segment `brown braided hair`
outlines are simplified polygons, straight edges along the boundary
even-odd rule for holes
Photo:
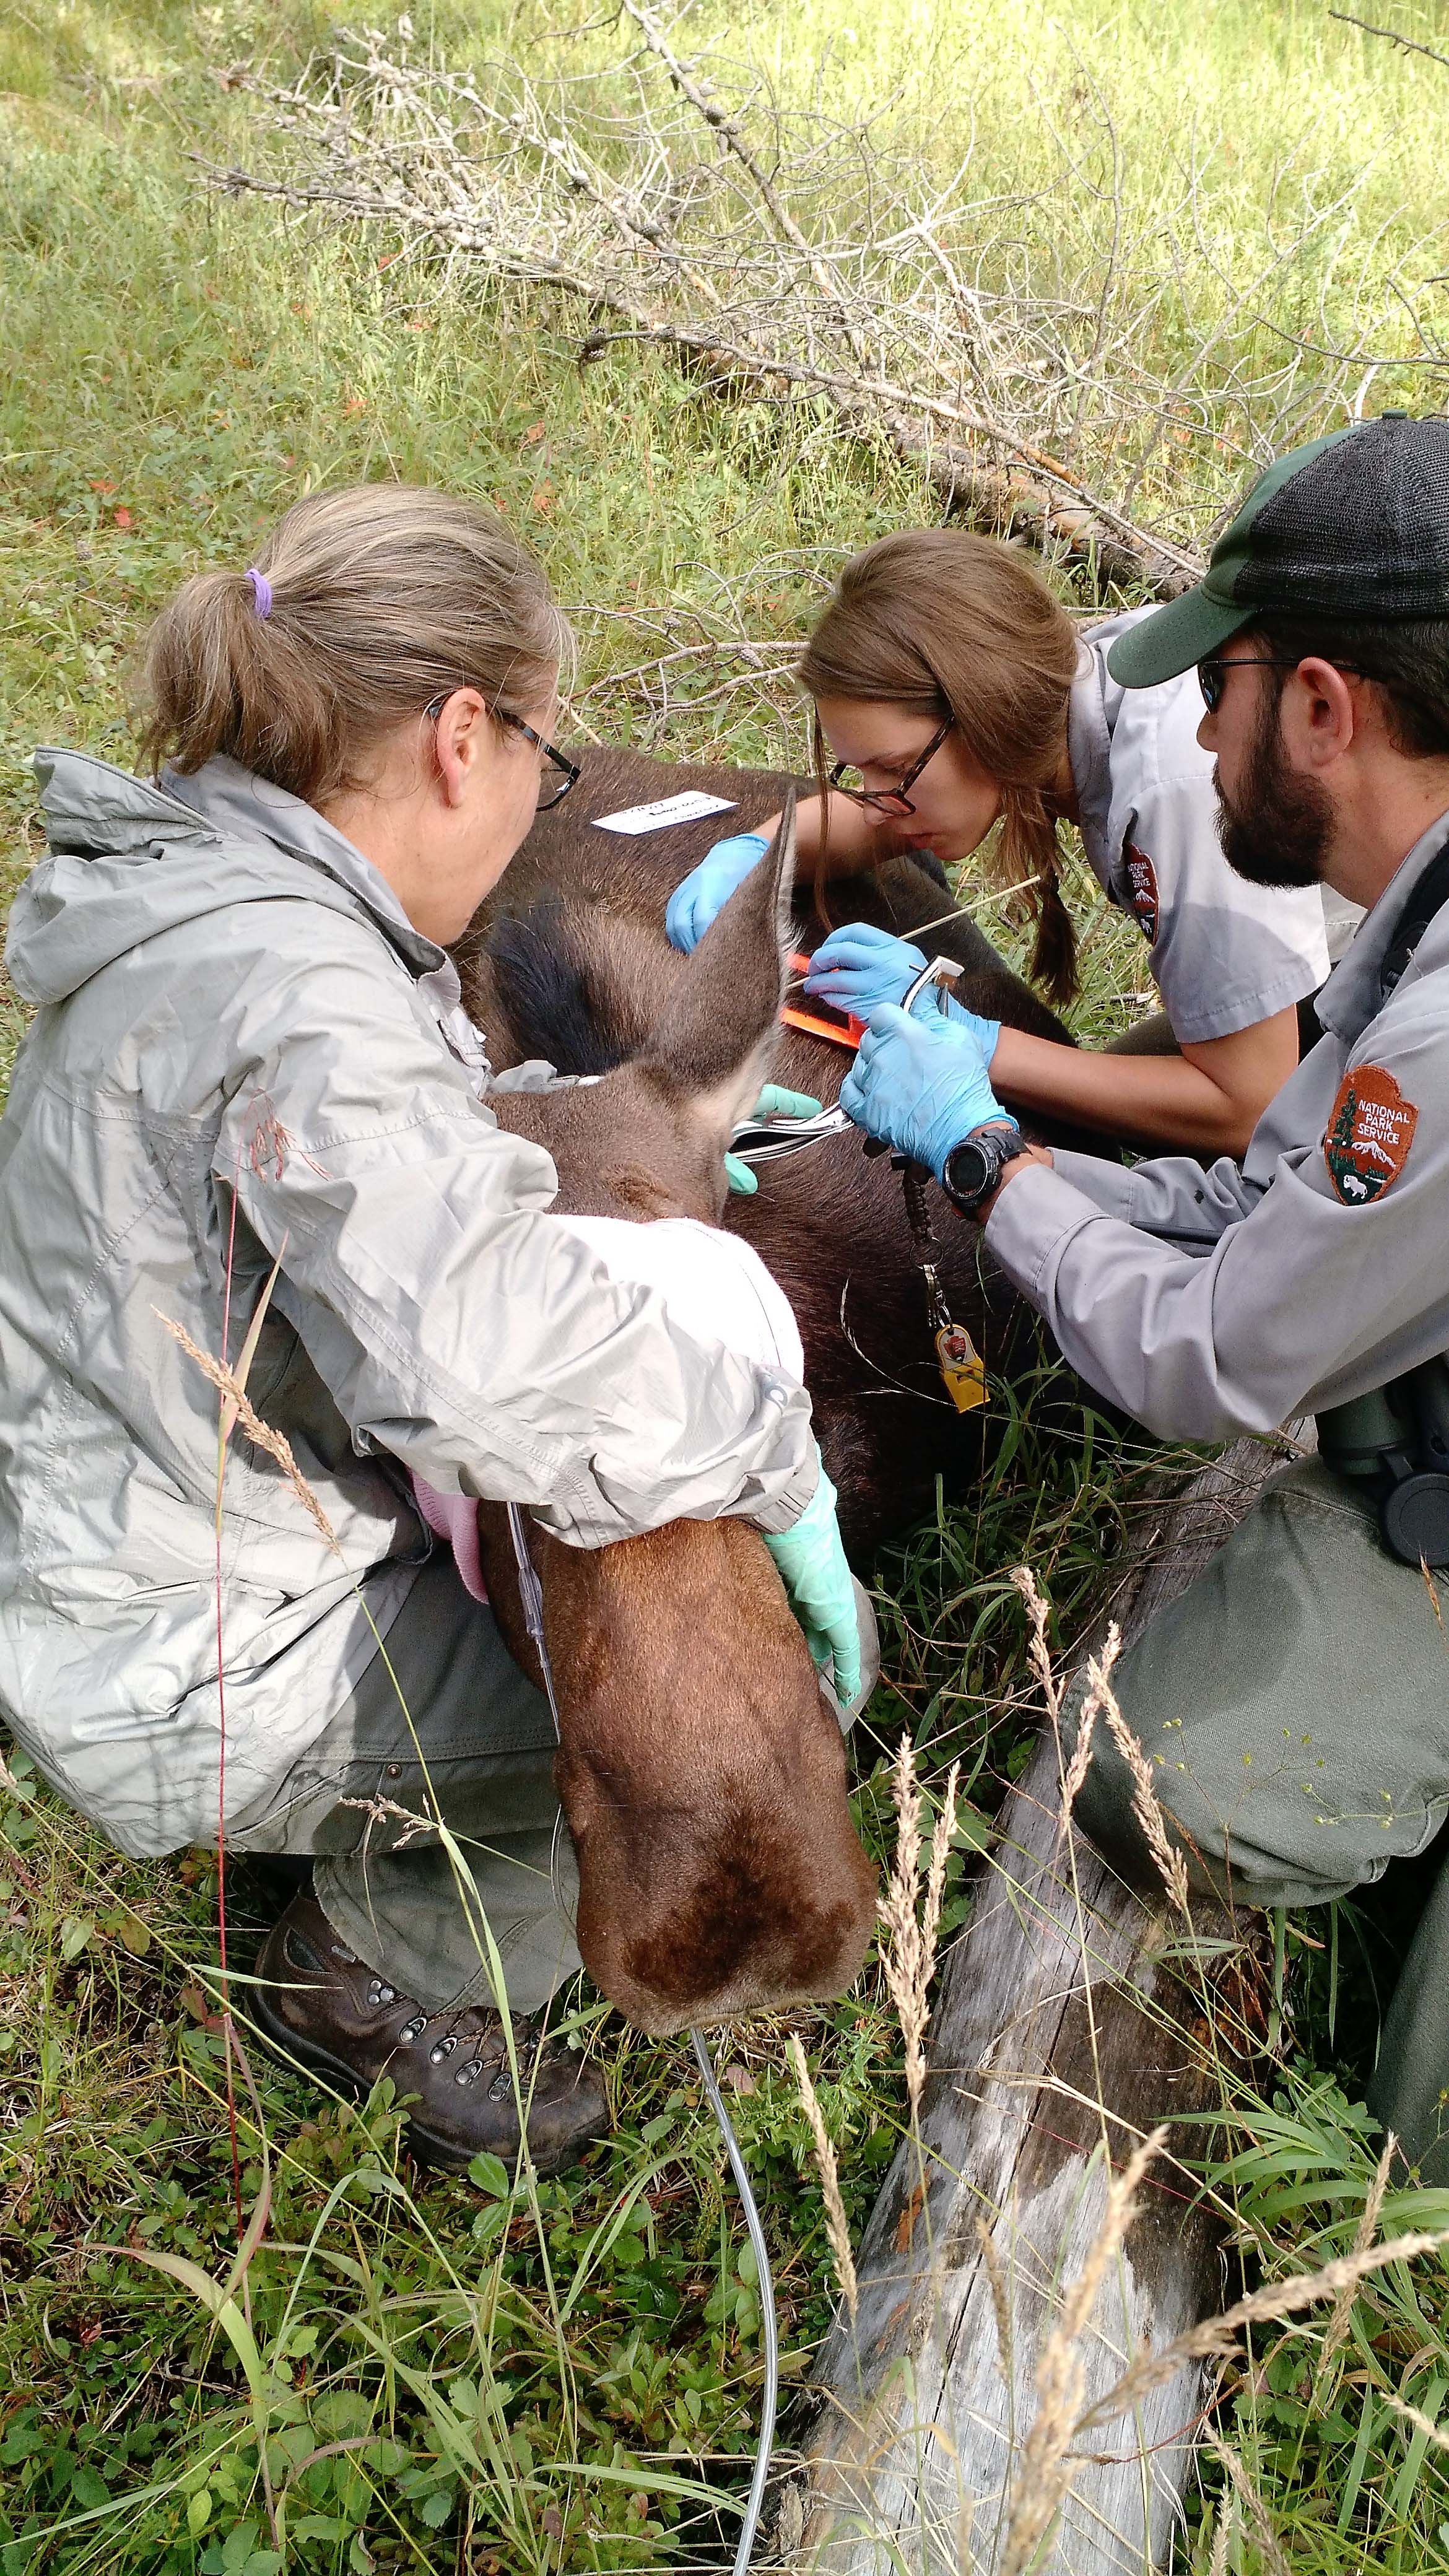
[[[1004,810],[991,855],[992,874],[1003,888],[1027,884],[1016,915],[1036,924],[1030,973],[1054,1002],[1069,1001],[1077,988],[1075,931],[1060,890],[1061,854],[1057,822],[1046,799],[1062,758],[1069,693],[1079,652],[1072,620],[1018,553],[980,535],[949,529],[914,529],[880,539],[849,562],[799,664],[799,677],[811,697],[895,704],[938,720],[950,716],[973,757],[1000,783]],[[817,725],[817,767],[824,763]]]

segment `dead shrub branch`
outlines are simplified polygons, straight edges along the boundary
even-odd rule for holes
[[[473,75],[412,59],[398,36],[346,32],[288,89],[234,75],[259,101],[256,157],[207,178],[338,225],[368,228],[416,273],[520,289],[539,321],[583,314],[573,353],[586,364],[622,341],[668,351],[710,397],[762,405],[781,436],[808,439],[817,427],[883,445],[926,480],[938,508],[1029,539],[1107,581],[1167,595],[1196,574],[1227,461],[1241,473],[1362,401],[1366,369],[1444,365],[1390,249],[1351,299],[1355,329],[1343,336],[1335,253],[1345,215],[1303,172],[1294,219],[1228,270],[1205,222],[1206,173],[1192,144],[1145,216],[1129,200],[1111,111],[1093,88],[1078,133],[1043,122],[1057,160],[1046,185],[1011,197],[974,193],[972,151],[942,180],[888,113],[857,121],[787,105],[757,70],[730,66],[733,102],[701,58],[686,58],[648,0],[624,0],[622,21],[640,47],[586,76],[532,76],[516,62]],[[1264,310],[1268,288],[1299,326],[1284,334]]]

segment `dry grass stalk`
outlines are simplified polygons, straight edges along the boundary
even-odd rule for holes
[[[287,1438],[260,1419],[233,1370],[204,1351],[181,1324],[153,1307],[152,1311],[225,1400],[245,1434],[277,1462],[308,1515],[329,1547],[341,1557],[342,1551],[326,1513],[299,1468]]]
[[[1136,2196],[1145,2172],[1165,2141],[1167,2130],[1159,2127],[1135,2150],[1121,2174],[1110,2177],[1102,2222],[1077,2277],[1063,2293],[1058,2318],[1043,2346],[1035,2375],[1037,2407],[1011,2490],[1006,2540],[997,2576],[1022,2576],[1048,2533],[1083,2461],[1072,2456],[1071,2446],[1080,2421],[1085,2387],[1085,2363],[1079,2342],[1091,2318],[1102,2280],[1136,2213]]]
[[[392,1799],[339,1796],[338,1806],[362,1812],[368,1819],[363,1846],[364,1853],[369,1847],[373,1827],[397,1821],[404,1827],[389,1849],[400,1852],[423,1835],[436,1835],[440,1819],[421,1815]]]
[[[1415,2430],[1422,2433],[1441,2450],[1449,2451],[1449,2427],[1434,2421],[1420,2409],[1388,2390],[1376,2389],[1375,2394],[1397,2415]]]
[[[1059,1727],[1063,1692],[1054,1670],[1048,1639],[1049,1608],[1033,1570],[1024,1566],[1011,1569],[1010,1579],[1026,1607],[1029,1627],[1028,1660],[1043,1692],[1048,1714],[1055,1728]]]
[[[848,2225],[840,2191],[836,2153],[828,2133],[798,2034],[790,2033],[789,2048],[797,2084],[812,2136],[823,2192],[827,2233],[839,2283],[853,2326],[858,2316],[858,2283]]]
[[[1115,1622],[1110,1625],[1100,1664],[1090,1666],[1089,1688],[1079,1713],[1077,1741],[1063,1781],[1062,1798],[1062,1816],[1064,1825],[1069,1820],[1089,1766],[1096,1722],[1104,1707],[1112,1673],[1122,1647],[1120,1632]]]
[[[1078,1717],[1076,1741],[1062,1780],[1062,1821],[1066,1825],[1086,1776],[1098,1717],[1104,1716],[1132,1771],[1135,1785],[1134,1809],[1171,1900],[1187,1913],[1186,1867],[1169,1842],[1143,1752],[1127,1727],[1111,1688],[1111,1677],[1122,1650],[1121,1632],[1114,1621],[1109,1627],[1101,1658],[1088,1659],[1088,1689]],[[1049,1607],[1031,1568],[1013,1568],[1010,1579],[1025,1603],[1029,1621],[1028,1660],[1042,1691],[1061,1757],[1064,1687],[1054,1671],[1048,1638]]]
[[[1209,2435],[1208,2446],[1228,2476],[1238,2502],[1244,2509],[1270,2576],[1290,2576],[1290,2571],[1274,2531],[1264,2502],[1238,2454]]]
[[[947,1777],[945,1792],[933,1829],[922,1929],[923,1979],[928,1986],[934,1967],[944,1893],[946,1868],[956,1823],[960,1762],[953,1762]]]
[[[1132,1810],[1171,1904],[1187,1919],[1189,1912],[1188,1881],[1185,1859],[1169,1838],[1163,1811],[1156,1797],[1150,1764],[1140,1743],[1125,1720],[1101,1664],[1091,1658],[1088,1668],[1092,1689],[1100,1695],[1101,1712],[1112,1739],[1132,1775],[1134,1786]]]
[[[1377,2230],[1397,2141],[1393,2133],[1389,2133],[1367,2196],[1352,2248],[1354,2256],[1362,2254],[1371,2245]],[[1353,2303],[1353,2289],[1346,2287],[1338,2293],[1324,2339],[1320,2366],[1326,2366],[1346,2337]]]
[[[1062,1718],[1066,1689],[1054,1670],[1048,1635],[1049,1605],[1031,1568],[1013,1568],[1010,1578],[1026,1606],[1029,1626],[1028,1660],[1041,1689],[1061,1760]],[[1102,1658],[1089,1664],[1089,1688],[1080,1711],[1076,1744],[1062,1783],[1062,1822],[1069,1818],[1089,1765],[1096,1722],[1109,1696],[1110,1677],[1122,1649],[1121,1633],[1114,1621],[1109,1628]]]
[[[1235,2498],[1229,2497],[1223,2500],[1216,2518],[1207,2576],[1227,2576],[1228,2555],[1239,2518]]]
[[[892,1793],[897,1815],[897,1842],[889,1886],[877,1909],[887,1937],[881,1963],[902,2030],[907,2086],[913,2120],[917,2118],[926,2075],[924,2041],[929,2019],[928,1993],[934,1969],[947,1859],[955,1825],[959,1763],[952,1764],[943,1801],[934,1826],[923,1910],[918,1917],[921,1799],[916,1783],[913,1749],[909,1737],[903,1735],[893,1776]]]
[[[1216,2317],[1207,2320],[1155,2353],[1140,2355],[1107,2394],[1081,2417],[1077,2432],[1093,2429],[1125,2414],[1154,2388],[1170,2379],[1191,2361],[1228,2354],[1245,2327],[1279,2320],[1357,2286],[1366,2276],[1395,2262],[1408,2261],[1449,2244],[1449,2230],[1408,2234],[1332,2261],[1315,2273],[1294,2275],[1256,2291]]]

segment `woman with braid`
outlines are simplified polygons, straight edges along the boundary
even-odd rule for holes
[[[952,867],[986,846],[997,883],[1022,892],[1037,921],[1033,973],[1058,1003],[1075,993],[1075,929],[1062,897],[1060,825],[1073,823],[1107,900],[1137,920],[1163,1009],[1108,1051],[1077,1050],[972,1016],[999,1096],[1013,1107],[1138,1142],[1177,1146],[1205,1156],[1242,1153],[1258,1117],[1299,1062],[1298,1006],[1321,986],[1329,967],[1320,890],[1269,888],[1231,869],[1220,845],[1213,759],[1197,742],[1205,686],[1194,671],[1130,694],[1110,674],[1109,651],[1153,611],[1134,609],[1084,632],[1013,549],[966,532],[923,528],[884,538],[849,562],[804,654],[799,675],[814,704],[821,796],[798,807],[801,861],[849,912],[849,880],[908,850]],[[880,1003],[898,1002],[926,960],[912,945],[866,924],[836,930],[815,952],[805,990],[863,1019]],[[721,842],[675,892],[667,920],[674,945],[689,950],[767,843],[748,833]]]

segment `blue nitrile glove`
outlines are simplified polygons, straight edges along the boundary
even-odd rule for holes
[[[719,841],[675,890],[666,910],[666,933],[672,945],[690,954],[732,893],[757,864],[769,846],[766,837],[757,833],[742,833]]]
[[[810,1118],[819,1114],[822,1104],[811,1096],[797,1093],[773,1084],[765,1084],[751,1114],[755,1121],[774,1116]],[[758,1176],[751,1166],[727,1151],[724,1160],[729,1190],[735,1194],[752,1195],[758,1191]]]
[[[938,1180],[951,1149],[978,1125],[1008,1117],[993,1094],[982,1047],[965,1021],[935,1011],[919,1018],[887,1003],[873,1012],[839,1102],[855,1123],[931,1169]]]
[[[814,953],[803,988],[863,1021],[882,1003],[902,1004],[907,989],[929,963],[923,952],[912,944],[870,924],[855,923],[833,931]],[[942,1003],[947,1016],[962,1021],[973,1030],[988,1066],[994,1053],[1002,1024],[968,1011],[941,986]],[[925,989],[912,1007],[915,1014],[930,1010],[930,990]]]
[[[780,1572],[793,1613],[801,1626],[817,1669],[833,1661],[833,1684],[837,1700],[844,1709],[858,1696],[861,1685],[860,1635],[853,1583],[840,1536],[836,1514],[836,1492],[821,1464],[818,1483],[802,1515],[786,1533],[765,1535],[765,1543]]]

